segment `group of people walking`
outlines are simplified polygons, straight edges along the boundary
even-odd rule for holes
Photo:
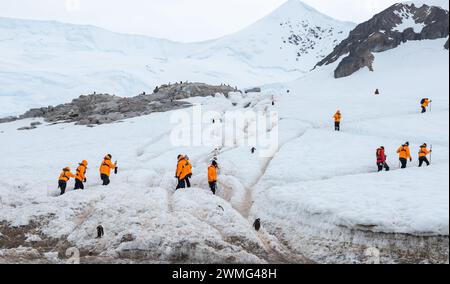
[[[190,188],[191,184],[190,180],[192,177],[192,165],[188,156],[186,155],[179,155],[177,164],[175,177],[178,181],[176,189],[177,190],[185,188]],[[214,195],[216,194],[218,177],[218,164],[216,160],[217,159],[213,159],[208,169],[208,181],[210,189]]]
[[[403,169],[407,167],[408,159],[411,163],[412,161],[411,153],[409,147],[409,142],[407,142],[398,148],[397,153],[399,155],[400,167]],[[377,166],[379,172],[383,170],[389,171],[391,169],[387,163],[387,159],[385,147],[381,145],[376,151]],[[427,156],[432,153],[432,149],[428,150],[427,147],[429,146],[425,143],[420,146],[419,155],[419,167],[422,167],[424,163],[428,166],[431,164]],[[337,110],[333,117],[335,124],[335,131],[340,131],[341,129],[342,114],[340,110]],[[420,112],[425,114],[432,101],[431,99],[425,98],[420,101],[422,111]],[[376,95],[380,94],[378,88],[375,93]]]
[[[407,142],[399,147],[397,151],[399,156],[400,166],[403,169],[407,167],[408,160],[412,163],[412,158],[411,153],[409,147],[409,142]],[[384,146],[380,146],[376,151],[377,165],[379,172],[383,170],[389,171],[391,169],[387,163],[387,158]],[[424,144],[420,146],[419,155],[419,167],[422,167],[424,163],[428,166],[431,164],[427,156],[432,153],[432,149],[428,150],[428,146],[425,142]],[[335,124],[335,131],[340,131],[341,129],[342,114],[340,110],[337,110],[333,117]],[[422,113],[426,113],[428,108],[432,101],[427,98],[423,98],[421,102]],[[374,94],[379,95],[378,88]]]
[[[74,190],[84,190],[84,185],[87,181],[86,174],[88,167],[88,162],[84,159],[78,166],[74,175],[69,167],[65,167],[62,171],[59,177],[58,186],[61,191],[61,195],[65,194],[68,182],[71,178],[75,178],[75,185]],[[177,185],[176,190],[191,187],[192,169],[193,168],[188,155],[179,155],[176,170],[175,177],[177,180]],[[112,155],[108,154],[104,158],[99,168],[102,185],[106,186],[110,184],[111,170],[117,174],[117,162],[112,163]],[[211,192],[215,195],[217,190],[218,172],[218,168],[217,158],[214,158],[208,168],[207,172],[208,182]],[[407,167],[408,161],[412,162],[412,159],[409,141],[398,147],[397,154],[399,155],[400,167],[403,169]],[[389,171],[390,167],[387,163],[386,147],[382,146],[376,150],[376,161],[379,173],[383,170]],[[432,149],[428,149],[428,145],[425,143],[420,146],[419,155],[419,167],[422,167],[424,163],[429,167],[430,163],[428,156],[432,153]],[[342,112],[337,110],[333,117],[335,124],[334,123],[335,131],[341,131]],[[422,113],[426,112],[432,101],[425,97],[421,102]],[[254,146],[250,152],[255,153],[256,149]],[[378,95],[379,91],[374,92]]]
[[[400,168],[404,169],[408,167],[407,166],[408,160],[412,163],[412,159],[409,142],[406,142],[398,148],[397,153],[399,156]],[[376,153],[378,170],[379,172],[383,170],[389,171],[391,169],[387,163],[387,157],[385,152],[385,148],[386,147],[382,146],[377,149]],[[432,154],[432,149],[428,150],[428,145],[425,143],[420,146],[420,149],[418,154],[419,160],[419,167],[422,167],[424,163],[428,166],[430,165],[430,160],[429,162],[428,155]]]
[[[71,178],[75,178],[75,185],[74,190],[84,190],[84,185],[87,181],[86,174],[88,167],[88,162],[84,159],[78,166],[75,174],[72,173],[70,167],[65,167],[62,171],[59,177],[58,186],[61,192],[61,195],[65,194],[67,186],[67,184]],[[116,174],[118,169],[117,162],[113,164],[111,160],[113,155],[107,154],[104,158],[100,166],[100,177],[103,183],[103,186],[106,186],[110,184],[110,179],[111,171],[114,170]]]

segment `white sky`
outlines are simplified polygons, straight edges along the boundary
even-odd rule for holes
[[[215,38],[238,31],[270,13],[284,3],[287,0],[0,0],[0,17],[7,17],[46,20],[55,20],[68,23],[93,25],[119,32],[150,35],[150,36],[188,42],[205,40]],[[328,15],[339,19],[360,22],[368,19],[375,13],[398,1],[399,0],[303,0],[308,4]]]

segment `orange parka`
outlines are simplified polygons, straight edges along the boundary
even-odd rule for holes
[[[409,146],[405,145],[403,145],[397,150],[397,154],[398,153],[400,158],[403,159],[410,159],[411,157]]]
[[[111,158],[108,156],[106,156],[103,161],[100,167],[100,173],[103,174],[104,174],[109,177],[111,173],[111,170],[114,170],[116,167],[116,165],[112,163]]]
[[[425,157],[432,152],[430,151],[432,150],[427,150],[426,146],[421,146],[420,149],[419,153],[419,157]]]
[[[333,117],[336,123],[337,122],[341,122],[342,116],[343,115],[339,112],[337,112]]]
[[[61,181],[65,181],[66,182],[70,180],[70,178],[75,178],[75,175],[70,172],[70,168],[66,167],[68,168],[64,168],[61,173],[59,177],[60,182]]]
[[[192,167],[189,161],[183,156],[181,156],[178,161],[176,172],[176,177],[180,180],[181,180],[185,179],[187,175],[189,175],[192,171]]]
[[[208,172],[208,182],[217,182],[218,177],[217,168],[215,166],[211,165],[210,167],[209,165]]]
[[[84,181],[86,178],[86,173],[88,164],[87,161],[83,161],[79,166],[76,171],[76,179],[80,181]]]

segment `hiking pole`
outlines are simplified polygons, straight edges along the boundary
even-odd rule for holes
[[[116,166],[114,170],[114,172],[117,176],[118,170],[118,169],[117,165],[118,161],[115,161],[115,166]]]
[[[430,165],[432,162],[432,153],[433,145],[431,145],[430,148]]]

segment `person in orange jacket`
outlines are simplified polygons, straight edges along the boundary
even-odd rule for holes
[[[186,177],[188,176],[191,169],[190,164],[187,160],[185,156],[179,154],[178,159],[177,167],[175,175],[176,179],[177,177],[178,183],[176,189],[177,190],[182,188],[186,188]]]
[[[101,178],[103,182],[103,186],[106,186],[110,184],[110,180],[111,170],[115,170],[117,167],[117,165],[112,163],[112,156],[113,155],[109,154],[105,156],[103,161],[101,165],[100,166],[100,172]]]
[[[419,156],[419,167],[422,167],[423,163],[426,163],[428,167],[429,165],[430,167],[430,163],[427,157],[432,151],[431,148],[429,151],[427,148],[427,144],[425,143],[420,147]]]
[[[67,167],[63,169],[59,177],[58,187],[61,191],[61,195],[65,194],[67,183],[70,179],[71,178],[75,178],[75,175],[71,173],[71,169],[68,167]]]
[[[79,189],[84,190],[84,185],[83,183],[87,181],[85,176],[86,174],[88,163],[86,160],[83,160],[79,165],[76,171],[75,183],[75,187],[74,190],[78,190]]]
[[[333,117],[335,122],[335,131],[340,131],[340,124],[342,119],[342,115],[340,111],[339,109]]]
[[[397,152],[399,155],[399,159],[401,163],[401,168],[403,169],[407,167],[407,161],[409,158],[410,162],[412,162],[412,158],[410,153],[409,142],[406,142],[406,143],[399,147],[397,151]]]
[[[208,180],[210,188],[210,189],[215,196],[217,188],[218,172],[218,165],[216,161],[214,159],[211,163],[211,164],[208,169]]]
[[[426,98],[425,98],[421,100],[422,113],[426,113],[427,111],[428,106],[429,106],[432,101],[430,99]]]

